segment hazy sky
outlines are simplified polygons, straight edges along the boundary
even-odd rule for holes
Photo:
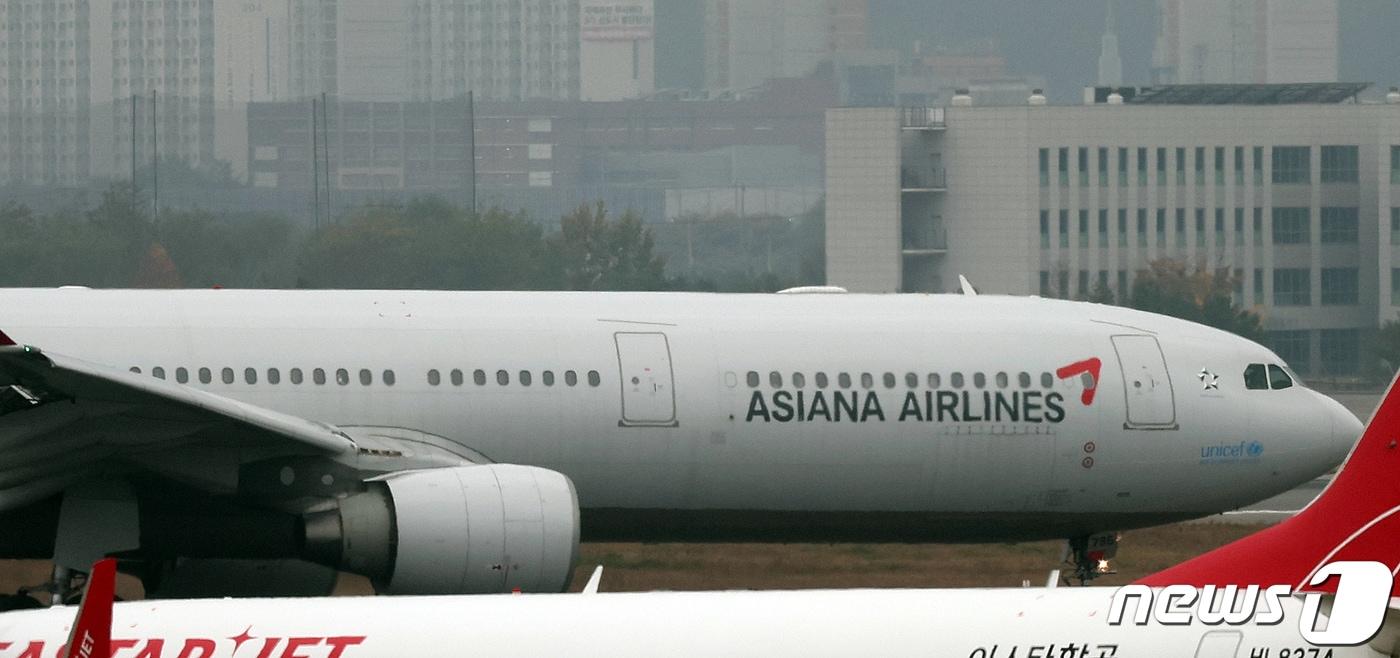
[[[1055,98],[1061,102],[1077,100],[1080,88],[1095,81],[1100,40],[1104,24],[1105,0],[870,0],[871,42],[908,50],[916,40],[933,50],[987,43],[996,44],[1014,73],[1044,75]],[[1400,82],[1400,2],[1392,0],[1340,0],[1341,14],[1340,79],[1372,82],[1382,89]],[[658,31],[657,75],[659,85],[683,86],[703,84],[703,46],[698,29],[702,21],[701,0],[656,0]],[[1125,83],[1146,85],[1155,32],[1153,0],[1120,0],[1118,13],[1119,35]]]

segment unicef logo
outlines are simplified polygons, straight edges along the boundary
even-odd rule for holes
[[[1247,453],[1249,457],[1259,457],[1264,450],[1263,444],[1257,441],[1253,441],[1248,444],[1247,449]]]

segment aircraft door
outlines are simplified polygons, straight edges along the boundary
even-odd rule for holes
[[[1196,651],[1195,658],[1235,658],[1242,640],[1242,633],[1238,631],[1212,631],[1203,635]]]
[[[664,333],[617,332],[615,338],[620,373],[622,416],[618,426],[678,426],[675,400],[674,381],[668,339]]]
[[[1114,335],[1112,340],[1123,377],[1126,399],[1126,410],[1125,429],[1176,429],[1174,395],[1170,378],[1160,346],[1155,337],[1147,335]]]

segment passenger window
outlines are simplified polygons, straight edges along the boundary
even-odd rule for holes
[[[256,369],[252,368],[246,368],[244,374],[245,382],[250,385],[253,385],[257,383],[258,378]]]
[[[163,367],[154,367],[151,372],[153,377],[164,380],[166,377],[166,373]]]
[[[530,372],[525,370],[519,371],[519,381],[522,386],[530,386],[532,383],[532,376]]]
[[[1032,381],[1031,375],[1026,372],[1021,372],[1018,376],[1018,383],[1021,388],[1030,388]]]
[[[896,376],[893,373],[885,372],[882,378],[885,388],[890,389],[894,388],[897,382]]]
[[[588,382],[590,386],[595,387],[599,386],[601,382],[600,374],[596,371],[588,371]]]
[[[828,376],[823,372],[819,372],[815,374],[816,386],[820,389],[826,389],[829,383]]]
[[[979,389],[985,388],[986,384],[986,377],[984,373],[978,372],[973,374],[973,378],[974,386]]]
[[[463,372],[459,369],[453,369],[448,375],[453,386],[463,386],[464,378]]]
[[[547,370],[542,372],[542,381],[544,386],[550,387],[555,384],[555,375],[551,370]]]
[[[224,384],[233,384],[235,379],[234,371],[230,368],[225,367],[221,371],[221,379]]]
[[[177,382],[183,384],[188,383],[189,379],[189,373],[187,369],[183,367],[178,367],[175,372]]]
[[[320,368],[315,368],[312,373],[314,385],[325,385],[327,380],[326,374],[324,370]]]
[[[1279,390],[1288,388],[1293,385],[1293,381],[1286,371],[1278,365],[1271,364],[1268,366],[1270,386],[1273,390]]]
[[[432,386],[439,386],[441,383],[441,376],[439,370],[433,369],[427,373],[427,381]]]
[[[367,386],[371,385],[373,380],[371,371],[367,369],[361,369],[359,372],[359,381],[362,386]]]
[[[847,373],[842,372],[838,376],[838,382],[839,388],[846,389],[851,388],[852,381],[851,376]]]
[[[129,368],[129,372],[136,374],[141,374],[141,368],[133,366],[134,367]]]
[[[504,386],[508,385],[510,380],[508,371],[503,370],[498,370],[496,374],[496,381],[498,385]]]
[[[799,372],[794,372],[791,379],[792,383],[795,388],[801,388],[805,387],[805,376]]]
[[[293,368],[290,372],[290,380],[293,385],[301,385],[303,382],[303,374],[300,368]]]
[[[204,384],[209,384],[212,380],[212,374],[209,368],[200,368],[198,372],[200,382]]]
[[[270,385],[278,385],[280,382],[280,371],[274,367],[267,370],[267,380]]]
[[[1009,377],[1007,373],[1003,372],[998,372],[995,377],[996,384],[998,388],[1007,388],[1009,384]]]
[[[964,377],[962,373],[958,372],[954,372],[950,377],[950,382],[953,388],[961,389],[964,384]]]
[[[760,384],[760,375],[755,371],[749,371],[746,376],[746,382],[750,388],[757,388]]]
[[[1041,376],[1041,386],[1044,388],[1053,388],[1054,380],[1052,375],[1048,372],[1043,372]]]
[[[867,372],[865,373],[861,373],[860,379],[862,388],[869,389],[873,387],[874,383],[873,375]]]
[[[930,373],[927,377],[928,386],[932,389],[938,389],[941,385],[941,376],[937,373]]]
[[[775,371],[770,373],[769,380],[771,387],[776,388],[782,388],[782,377],[780,373]]]
[[[1244,371],[1244,382],[1247,390],[1268,390],[1268,377],[1265,364],[1249,364]]]
[[[396,381],[396,376],[393,370],[386,370],[382,372],[383,379],[383,383],[387,386],[391,386],[395,385]]]
[[[567,370],[565,373],[565,381],[566,385],[571,387],[576,386],[578,380],[576,372],[572,370]]]
[[[918,387],[918,376],[914,373],[910,372],[905,374],[905,383],[907,387],[912,389]]]
[[[350,382],[350,376],[347,369],[342,368],[336,370],[336,381],[339,386],[348,386]]]
[[[473,380],[476,385],[483,386],[487,384],[487,376],[484,370],[480,369],[476,369],[473,373]]]

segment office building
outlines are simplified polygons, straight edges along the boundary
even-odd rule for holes
[[[1158,0],[1158,34],[1153,53],[1153,82],[1161,84],[1333,82],[1338,77],[1338,0]]]
[[[73,185],[89,176],[90,105],[89,54],[90,50],[89,21],[85,2],[54,2],[50,0],[11,0],[0,3],[0,100],[0,182],[18,185]]]

